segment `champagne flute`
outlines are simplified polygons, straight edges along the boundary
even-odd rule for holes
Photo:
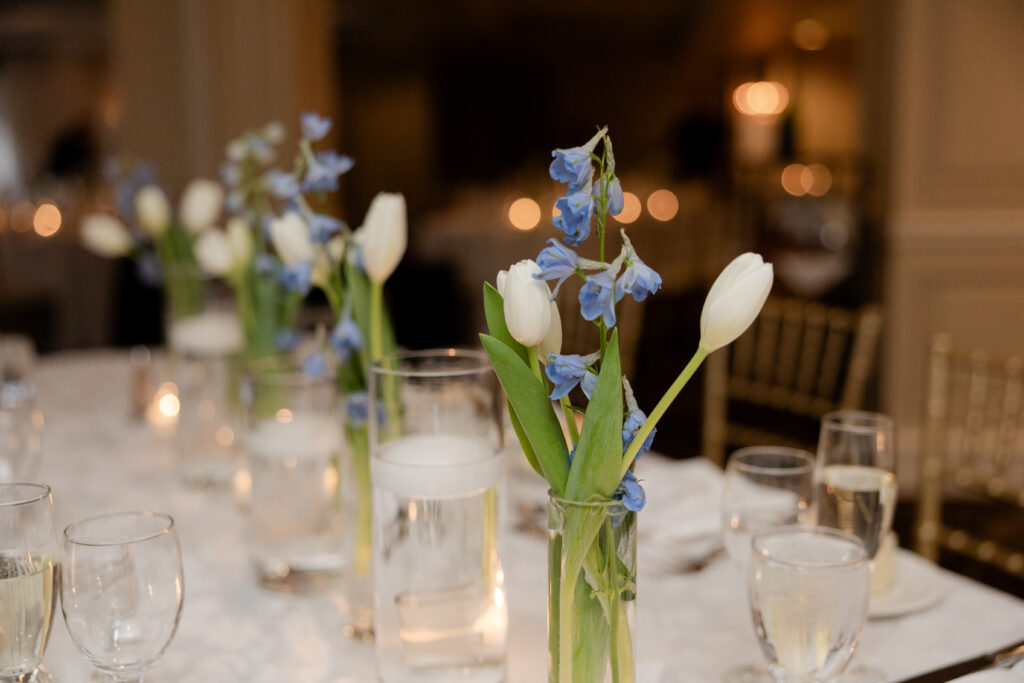
[[[796,448],[769,446],[755,446],[741,449],[733,453],[726,468],[721,507],[721,532],[724,547],[740,575],[745,579],[751,551],[751,538],[756,531],[811,521],[813,509],[815,459],[811,453]],[[721,679],[727,683],[741,683],[754,680],[769,680],[767,671],[762,665],[746,665],[728,670]]]
[[[56,579],[59,574],[59,558],[53,519],[51,488],[43,484],[14,483],[0,485],[0,599],[0,682],[45,680],[39,668],[49,637],[56,600]]]
[[[61,583],[61,604],[68,630],[77,648],[93,667],[119,683],[141,683],[143,675],[163,654],[174,635],[179,621],[184,592],[181,554],[173,520],[169,515],[149,512],[126,512],[93,517],[69,526],[64,530],[64,570]]]
[[[762,650],[769,662],[770,680],[779,683],[795,681],[836,681],[849,662],[858,643],[865,623],[870,593],[870,583],[867,553],[862,540],[850,534],[825,527],[790,526],[760,531],[753,536],[749,575],[749,599],[755,628]]]
[[[823,415],[817,453],[817,465],[819,524],[848,532],[861,538],[871,560],[877,554],[880,542],[891,529],[897,494],[896,466],[892,419],[884,414],[860,411],[838,411]]]

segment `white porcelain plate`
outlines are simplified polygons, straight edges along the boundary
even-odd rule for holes
[[[895,565],[896,576],[894,585],[888,593],[871,597],[868,614],[870,618],[888,618],[906,615],[927,609],[938,603],[948,588],[936,565],[913,553],[900,549],[895,556]]]

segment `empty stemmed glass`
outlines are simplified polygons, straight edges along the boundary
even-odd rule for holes
[[[139,683],[147,670],[160,658],[172,639],[179,621],[184,591],[181,555],[173,520],[169,515],[149,512],[127,512],[94,517],[68,526],[64,531],[64,561],[61,588],[62,608],[70,635],[78,649],[93,667],[120,683]]]
[[[49,487],[43,484],[14,483],[0,485],[0,681],[7,682],[45,680],[39,669],[49,637],[56,600],[55,580],[59,573],[58,551],[53,523],[52,498]]]
[[[870,593],[870,582],[867,555],[863,541],[849,534],[826,527],[789,526],[761,531],[753,536],[749,574],[749,599],[755,628],[762,650],[769,662],[770,678],[749,680],[765,680],[780,683],[836,681],[849,662],[859,641],[866,618]]]

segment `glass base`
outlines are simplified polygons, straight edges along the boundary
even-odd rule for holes
[[[762,665],[751,664],[731,669],[722,675],[721,680],[722,683],[776,683],[775,679],[766,667]]]
[[[269,560],[254,562],[260,587],[276,591],[292,593],[307,593],[320,591],[337,585],[342,577],[342,563],[335,558],[314,558],[306,560],[290,562]]]
[[[354,624],[347,624],[343,629],[343,634],[347,637],[366,643],[370,644],[374,642],[375,636],[372,626],[366,627]]]
[[[876,668],[865,666],[855,666],[846,671],[837,679],[837,683],[885,683],[886,679],[884,673]]]

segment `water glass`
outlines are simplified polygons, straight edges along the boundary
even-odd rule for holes
[[[347,558],[342,483],[345,453],[342,436],[343,424],[336,383],[328,373],[317,378],[292,367],[266,367],[253,372],[247,377],[243,393],[247,406],[247,426],[245,432],[245,448],[251,480],[249,507],[249,545],[258,579],[264,587],[291,591],[317,589],[330,585],[343,574]]]
[[[479,352],[449,350],[405,353],[377,363],[370,372],[370,438],[372,458],[376,650],[379,680],[386,683],[417,681],[497,683],[505,680],[507,609],[499,550],[499,492],[502,482],[500,391],[486,356]]]
[[[869,558],[875,557],[881,541],[891,529],[897,496],[896,463],[893,420],[884,414],[860,411],[838,411],[823,415],[817,453],[817,483],[819,524],[848,532],[860,538],[865,544]]]
[[[855,536],[829,528],[797,525],[759,531],[753,537],[749,576],[749,599],[756,634],[769,665],[771,679],[779,683],[835,681],[847,666],[859,641],[866,618],[870,593],[868,559],[863,542]]]
[[[36,476],[41,459],[44,422],[42,413],[35,405],[35,387],[32,377],[35,354],[34,347],[28,338],[18,335],[0,335],[0,482],[30,481]]]
[[[140,683],[144,673],[156,663],[169,645],[178,626],[184,595],[183,571],[179,543],[173,520],[169,515],[150,512],[125,512],[93,517],[71,525],[64,530],[64,561],[61,582],[61,604],[68,630],[74,643],[91,666],[121,683]]]
[[[813,477],[815,462],[812,454],[796,448],[765,446],[754,446],[736,451],[729,459],[725,474],[721,511],[723,544],[730,558],[745,577],[752,535],[757,531],[768,528],[812,521],[813,512],[814,482]]]
[[[51,628],[57,593],[56,580],[59,574],[59,557],[53,521],[52,497],[49,487],[42,484],[13,483],[0,485],[0,682],[37,681],[36,674],[43,658]]]

